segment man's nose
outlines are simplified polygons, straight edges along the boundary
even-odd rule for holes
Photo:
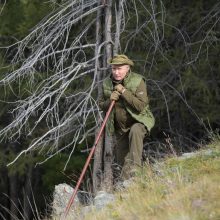
[[[119,70],[117,68],[115,71],[115,74],[119,74]]]

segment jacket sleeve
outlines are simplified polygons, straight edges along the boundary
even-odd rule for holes
[[[130,91],[127,88],[125,91],[121,96],[133,109],[140,113],[145,107],[148,103],[149,102],[148,100],[146,84],[145,83],[142,79],[140,83],[134,94]]]

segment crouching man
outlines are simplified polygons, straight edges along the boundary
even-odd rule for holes
[[[99,103],[100,108],[106,112],[112,100],[116,102],[113,110],[106,125],[107,134],[111,135],[115,133],[117,144],[114,150],[115,161],[121,169],[120,176],[121,174],[122,179],[126,179],[130,178],[137,167],[141,166],[143,146],[143,140],[146,135],[148,135],[155,122],[154,118],[149,108],[149,103],[145,81],[142,75],[132,72],[130,68],[134,66],[134,62],[125,55],[115,55],[110,62],[111,68],[111,74],[103,83],[103,96]]]

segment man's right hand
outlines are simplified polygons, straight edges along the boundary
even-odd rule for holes
[[[113,91],[110,97],[110,100],[113,101],[113,100],[116,101],[118,100],[121,94],[117,91]]]

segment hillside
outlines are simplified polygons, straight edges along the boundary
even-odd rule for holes
[[[100,211],[96,211],[94,210],[86,215],[83,219],[90,220],[116,219],[121,220],[125,219],[130,220],[136,219],[165,220],[175,220],[179,219],[183,220],[202,219],[200,220],[209,219],[220,219],[220,140],[214,142],[210,145],[193,154],[187,155],[179,158],[175,157],[171,157],[155,164],[145,164],[143,170],[140,170],[133,182],[128,188],[115,193],[116,201]]]

